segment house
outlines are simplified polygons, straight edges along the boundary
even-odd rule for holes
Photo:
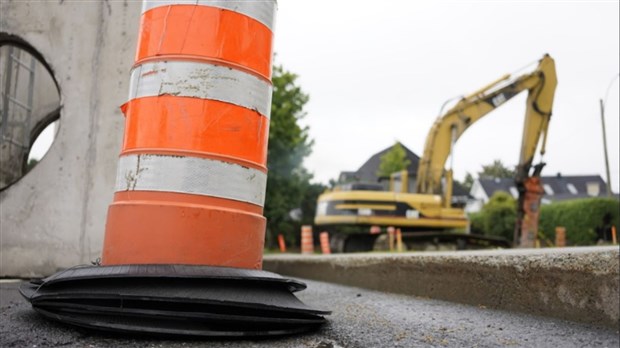
[[[545,193],[542,199],[542,204],[548,204],[552,202],[591,197],[606,197],[606,184],[603,180],[600,175],[590,175],[564,176],[559,173],[554,176],[542,176],[541,179]],[[518,191],[515,185],[513,178],[481,178],[474,181],[469,194],[474,198],[468,202],[465,208],[466,212],[479,212],[483,205],[487,203],[492,195],[498,191],[509,192],[514,198],[518,198]]]
[[[389,187],[389,178],[385,177],[378,177],[377,174],[381,161],[381,157],[391,150],[392,145],[373,155],[356,171],[344,171],[340,173],[338,183],[357,182],[381,183],[386,191]],[[407,158],[410,162],[406,169],[409,174],[409,192],[413,192],[415,189],[415,178],[417,173],[420,157],[418,156],[401,143],[399,143],[405,152]]]
[[[381,184],[384,190],[389,190],[389,177],[378,177],[377,174],[381,161],[381,157],[391,150],[392,145],[372,155],[357,171],[342,171],[339,176],[338,183],[343,184],[356,182],[367,183],[377,183]],[[420,157],[413,152],[403,144],[399,143],[404,150],[407,158],[410,162],[406,169],[408,172],[408,192],[415,192],[416,188],[416,180]],[[463,186],[455,182],[453,185],[453,205],[463,207],[467,201],[472,198]]]

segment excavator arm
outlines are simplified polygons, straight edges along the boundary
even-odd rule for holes
[[[429,194],[444,194],[444,206],[449,207],[451,202],[452,172],[444,170],[445,163],[455,143],[466,129],[484,116],[523,91],[528,91],[527,104],[519,162],[515,180],[520,193],[518,210],[519,216],[516,234],[524,228],[532,229],[522,224],[522,220],[527,218],[531,208],[537,211],[541,195],[536,203],[536,197],[527,198],[526,193],[530,191],[541,191],[539,181],[538,188],[533,187],[529,191],[526,186],[537,186],[531,178],[538,178],[544,163],[534,166],[534,172],[530,174],[533,159],[539,144],[541,156],[545,151],[546,138],[557,81],[554,60],[546,54],[533,72],[515,77],[506,75],[475,92],[462,98],[457,104],[436,120],[427,136],[423,155],[419,165],[416,185],[418,193]],[[446,180],[445,190],[442,190],[442,179]]]

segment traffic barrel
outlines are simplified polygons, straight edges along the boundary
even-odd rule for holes
[[[286,251],[286,245],[284,236],[282,234],[278,234],[278,240],[279,248],[282,253],[285,253]]]
[[[389,251],[394,251],[395,247],[395,228],[391,226],[389,227],[387,227]]]
[[[102,259],[102,265],[137,264],[181,264],[214,265],[254,269],[261,269],[266,219],[262,216],[265,197],[267,146],[272,89],[271,76],[273,2],[227,1],[194,1],[192,6],[189,1],[145,1],[143,10],[134,68],[131,72],[129,100],[122,108],[126,118],[124,139],[119,161],[114,198],[108,213]]]
[[[118,166],[114,197],[108,211],[101,264],[65,270],[45,279],[24,284],[19,290],[38,312],[51,319],[87,328],[128,333],[183,336],[240,337],[286,335],[315,329],[325,322],[324,315],[330,312],[307,307],[292,294],[307,287],[303,283],[261,270],[266,220],[263,216],[267,174],[267,146],[272,87],[271,82],[272,33],[275,1],[233,0],[159,0],[144,1],[135,63],[131,73],[129,100],[121,107],[125,117],[125,133]]]
[[[314,246],[313,237],[312,226],[308,225],[305,225],[301,227],[301,253],[304,254],[313,254],[314,252]]]
[[[331,252],[329,240],[329,236],[328,232],[321,232],[319,236],[320,240],[320,243],[322,254],[331,254]]]
[[[561,226],[557,226],[555,229],[555,246],[558,247],[565,247],[566,245],[566,228]]]

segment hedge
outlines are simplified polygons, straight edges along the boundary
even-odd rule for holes
[[[561,226],[566,228],[566,239],[567,245],[592,245],[597,243],[599,239],[610,240],[610,229],[612,225],[618,230],[620,216],[620,203],[617,199],[601,198],[587,198],[553,203],[549,205],[542,205],[539,218],[539,232],[548,240],[555,241],[555,227]],[[509,194],[502,192],[497,192],[483,208],[480,212],[469,214],[471,233],[503,237],[511,241],[514,231],[514,225],[516,217],[516,202]]]
[[[602,237],[601,233],[605,230],[609,231],[612,225],[618,229],[620,217],[620,201],[608,198],[588,198],[554,203],[542,206],[540,212],[539,231],[552,241],[555,240],[555,227],[561,226],[566,228],[566,239],[568,245],[590,245],[595,244]]]

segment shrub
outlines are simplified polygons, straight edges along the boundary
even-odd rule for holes
[[[469,215],[470,223],[470,229],[472,233],[482,234],[491,236],[502,237],[512,242],[516,218],[516,201],[509,193],[498,191],[493,194],[489,201],[482,207],[481,211],[477,213],[473,213]]]
[[[555,240],[555,227],[562,226],[566,228],[566,234],[567,244],[572,245],[588,245],[595,244],[598,239],[604,237],[603,232],[608,231],[612,225],[618,228],[620,217],[620,203],[617,199],[601,198],[590,198],[559,202],[548,205],[541,206],[539,229],[543,234],[552,240]]]
[[[473,234],[484,234],[483,220],[483,216],[482,212],[476,212],[474,213],[470,213],[468,217],[469,217],[470,225],[470,232]]]
[[[513,239],[514,231],[516,220],[516,200],[509,194],[505,192],[496,192],[485,205],[483,208],[483,228],[486,235],[501,237],[511,240]]]

